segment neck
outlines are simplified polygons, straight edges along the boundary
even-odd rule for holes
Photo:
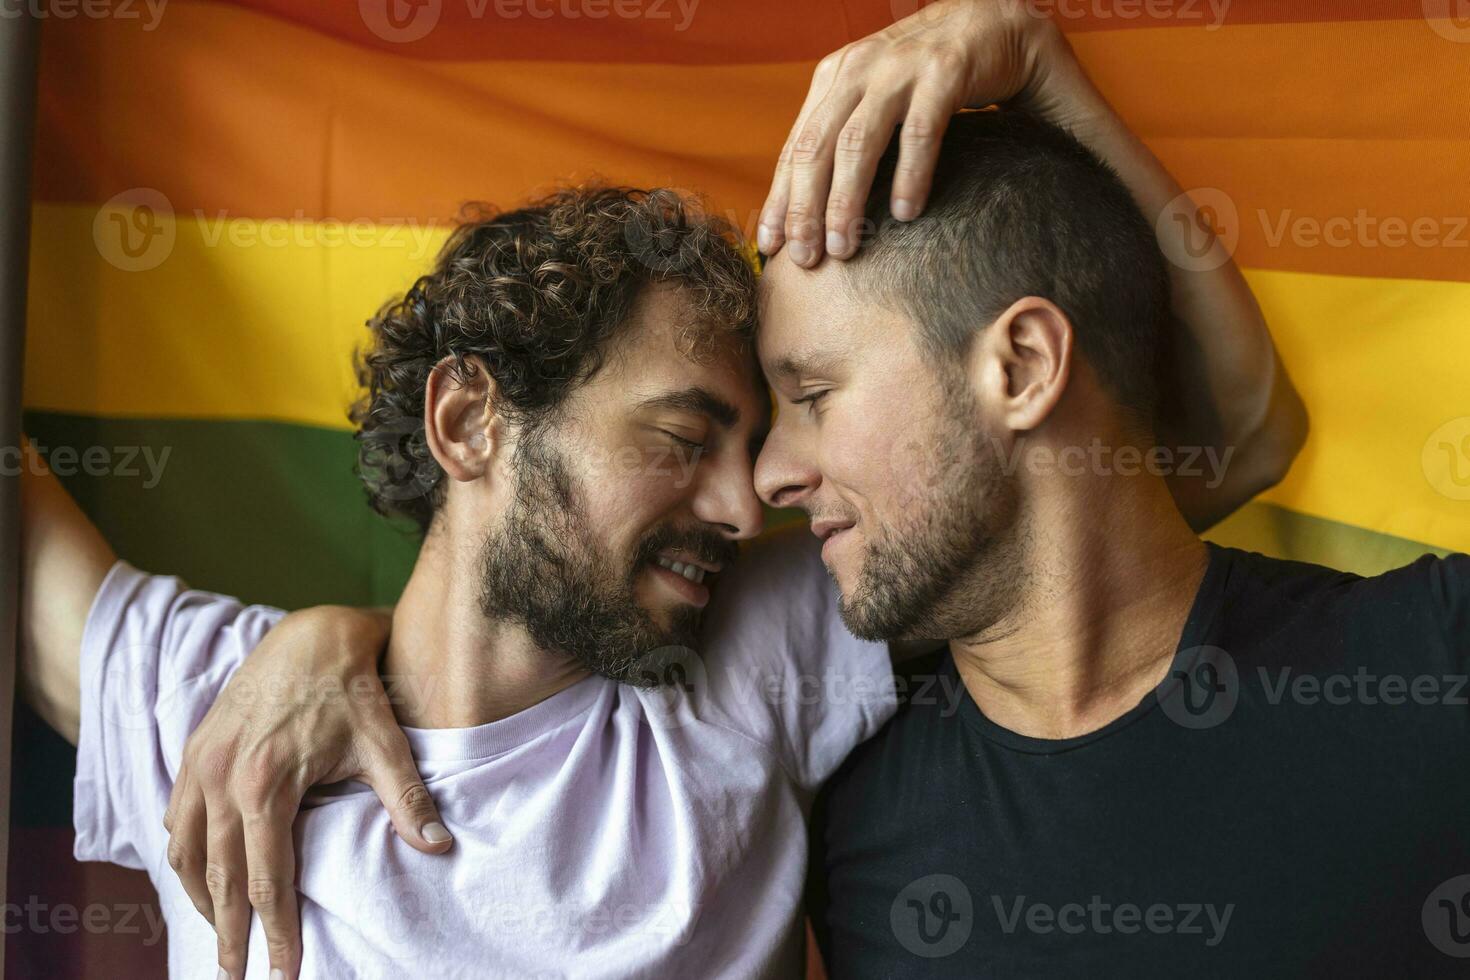
[[[394,611],[390,639],[381,670],[391,694],[396,694],[394,709],[400,725],[423,728],[473,727],[511,716],[567,688],[589,674],[568,658],[549,654],[535,645],[522,626],[489,620],[482,614],[478,592],[480,582],[474,550],[455,546],[441,527],[428,534],[408,583]]]
[[[991,721],[1025,736],[1054,739],[1069,738],[1097,730],[1138,704],[1166,676],[1207,563],[1206,548],[1181,518],[1164,482],[1156,477],[1107,477],[1071,481],[1061,494],[1034,499],[1023,518],[1034,530],[1026,549],[1025,585],[1011,612],[996,625],[950,643],[959,674],[976,703]]]

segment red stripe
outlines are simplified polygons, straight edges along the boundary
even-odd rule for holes
[[[219,2],[253,10],[358,45],[418,59],[480,61],[525,60],[620,63],[747,64],[814,60],[917,9],[925,0],[515,0],[185,0],[189,2]],[[1098,0],[1008,0],[1058,20],[1068,32],[1169,27],[1210,31],[1228,25],[1424,19],[1424,5],[1455,0]]]

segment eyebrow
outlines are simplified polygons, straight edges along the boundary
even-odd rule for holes
[[[788,354],[776,360],[770,371],[771,374],[783,377],[794,377],[806,374],[821,373],[839,359],[837,350],[829,347],[807,347]]]
[[[734,405],[698,385],[680,390],[663,393],[646,399],[639,403],[639,409],[665,409],[702,414],[728,429],[734,427],[740,418],[740,411]]]

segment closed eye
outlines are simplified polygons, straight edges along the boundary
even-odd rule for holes
[[[795,399],[793,404],[807,405],[809,412],[815,411],[817,405],[830,391],[830,389],[825,389],[812,392],[800,398]]]
[[[673,440],[677,443],[684,447],[697,452],[703,451],[706,447],[703,443],[688,439],[668,430],[661,430]]]

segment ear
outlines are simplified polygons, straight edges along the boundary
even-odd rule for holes
[[[972,351],[971,376],[979,385],[996,421],[1013,432],[1031,431],[1040,426],[1052,412],[1066,390],[1072,364],[1074,333],[1068,317],[1052,302],[1039,297],[1025,297],[1012,304],[977,339]]]
[[[449,478],[462,482],[476,480],[487,474],[501,442],[495,407],[496,386],[482,359],[475,357],[465,358],[463,370],[456,370],[454,357],[446,357],[436,364],[426,383],[425,402],[425,437],[429,449]]]

